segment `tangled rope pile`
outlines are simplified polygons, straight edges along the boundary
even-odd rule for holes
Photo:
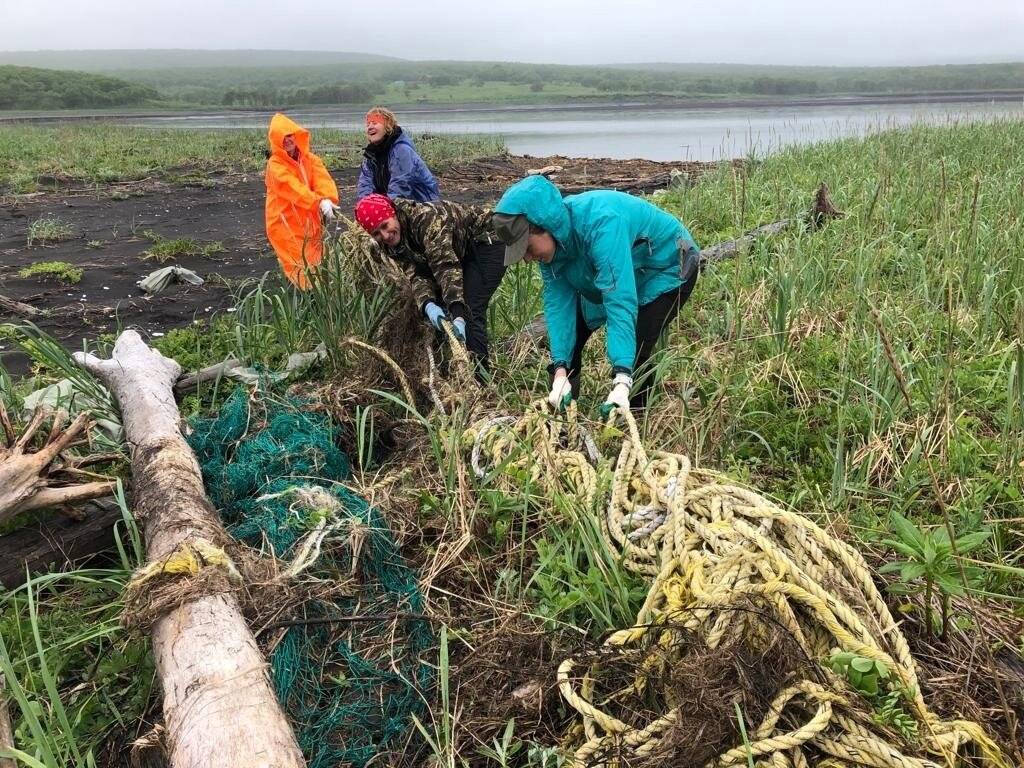
[[[626,429],[612,475],[610,496],[602,522],[603,534],[626,568],[654,578],[634,626],[614,632],[604,643],[604,658],[643,654],[644,649],[657,648],[659,655],[644,662],[663,671],[687,653],[688,638],[699,637],[712,650],[740,637],[757,639],[766,621],[783,628],[797,642],[809,661],[810,675],[779,690],[762,722],[750,732],[748,742],[728,749],[709,766],[871,766],[877,768],[931,768],[964,764],[1004,768],[1012,765],[978,723],[962,720],[942,720],[925,706],[909,646],[872,580],[869,568],[858,552],[809,520],[708,472],[693,468],[685,455],[646,452],[631,414],[619,410]],[[648,675],[624,689],[602,687],[601,660],[566,658],[557,672],[562,697],[579,713],[582,725],[569,733],[576,766],[627,765],[626,756],[656,756],[687,705],[666,692],[659,697],[666,710],[639,727],[624,709],[623,700],[656,678]],[[481,456],[506,475],[504,482],[530,480],[547,489],[579,494],[589,510],[610,469],[603,462],[596,471],[566,435],[577,430],[573,410],[564,423],[545,414],[546,402],[542,400],[513,422],[490,419],[473,427],[474,466],[482,476]],[[842,651],[882,665],[917,725],[917,739],[904,738],[875,722],[863,696],[827,662]]]

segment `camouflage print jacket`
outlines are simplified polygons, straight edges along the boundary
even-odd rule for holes
[[[476,240],[494,239],[491,210],[444,200],[423,203],[397,198],[393,202],[401,229],[401,241],[397,247],[381,246],[381,251],[399,264],[412,283],[417,305],[421,311],[430,300],[442,304],[451,314],[465,316],[465,301],[463,283],[462,261]]]

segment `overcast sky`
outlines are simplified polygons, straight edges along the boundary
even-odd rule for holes
[[[0,50],[162,48],[327,50],[368,52],[414,59],[493,60],[582,64],[637,62],[718,62],[778,64],[866,65],[964,63],[1024,60],[1024,0],[709,0],[699,3],[688,0],[439,0],[315,0],[303,3],[285,0],[0,0]]]

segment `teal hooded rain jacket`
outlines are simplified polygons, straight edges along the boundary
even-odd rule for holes
[[[686,227],[676,218],[648,202],[628,194],[615,191],[598,190],[562,198],[559,190],[547,179],[539,175],[526,178],[507,189],[494,210],[498,213],[522,216],[554,237],[556,248],[551,264],[539,264],[543,282],[543,303],[553,362],[568,363],[576,343],[577,299],[581,297],[583,314],[591,330],[607,322],[607,353],[613,369],[632,371],[636,353],[636,321],[638,308],[681,285],[682,253],[688,244],[697,247]]]

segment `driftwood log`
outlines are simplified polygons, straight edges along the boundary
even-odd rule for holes
[[[291,768],[305,765],[293,733],[270,684],[266,664],[231,592],[195,595],[156,620],[151,629],[156,668],[163,688],[163,710],[166,731],[165,748],[173,768],[210,768],[228,765],[252,768]],[[181,373],[180,365],[148,347],[134,330],[120,335],[109,361],[76,352],[75,359],[107,384],[119,403],[132,460],[132,477],[135,514],[142,524],[148,563],[160,565],[184,546],[203,540],[220,546],[228,539],[206,494],[196,460],[179,430],[179,412],[171,389]]]
[[[739,237],[709,246],[701,251],[701,263],[705,263],[736,257],[741,250],[763,236],[776,234],[794,223],[805,222],[814,230],[821,228],[830,219],[843,217],[843,213],[835,208],[831,200],[829,187],[823,181],[816,192],[814,201],[811,207],[796,216],[782,219],[758,227],[745,233]]]
[[[31,318],[36,317],[41,314],[40,310],[22,302],[0,295],[0,308],[17,316],[25,318]]]
[[[0,524],[25,511],[62,506],[111,495],[115,486],[115,481],[105,480],[81,483],[75,481],[92,474],[82,469],[88,465],[112,460],[117,457],[109,455],[74,456],[66,452],[72,447],[86,441],[91,418],[83,412],[65,429],[66,413],[59,411],[52,415],[52,423],[44,444],[36,451],[31,450],[33,440],[50,413],[42,409],[37,409],[20,435],[16,435],[2,401],[0,401],[0,428],[5,442],[0,447]]]
[[[81,506],[81,519],[74,518],[60,512],[42,521],[33,522],[0,538],[0,585],[11,590],[24,583],[27,575],[65,569],[77,564],[98,553],[111,551],[115,547],[114,524],[121,519],[120,509],[112,499],[100,499]]]

